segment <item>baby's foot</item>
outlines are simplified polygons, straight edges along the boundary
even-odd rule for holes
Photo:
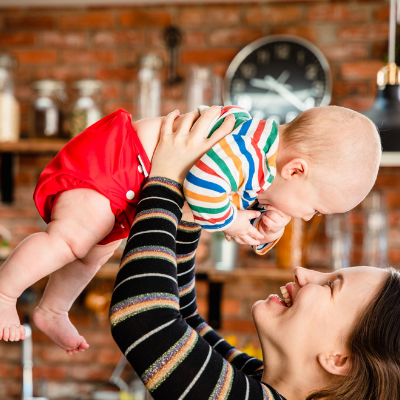
[[[16,308],[16,300],[0,293],[0,340],[2,339],[5,341],[17,341],[25,339],[25,329],[20,323]]]
[[[77,330],[69,320],[67,312],[56,312],[52,310],[41,308],[43,307],[37,306],[33,315],[33,320],[36,326],[44,333],[55,343],[69,354],[75,353],[78,351],[85,351],[89,346],[83,336],[80,336]]]

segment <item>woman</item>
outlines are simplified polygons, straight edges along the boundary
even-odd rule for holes
[[[325,274],[298,268],[294,272],[294,282],[286,285],[292,304],[288,309],[276,295],[253,305],[252,313],[263,351],[264,363],[248,356],[231,347],[211,329],[197,313],[194,285],[194,256],[200,234],[200,228],[192,222],[179,222],[189,218],[191,214],[182,214],[183,199],[181,185],[188,170],[200,157],[229,131],[226,123],[209,139],[204,139],[203,135],[217,110],[210,109],[192,126],[198,117],[198,113],[189,113],[183,119],[177,131],[173,132],[172,125],[179,112],[172,113],[165,118],[160,141],[153,160],[150,178],[144,188],[118,274],[111,305],[110,316],[113,337],[131,364],[156,400],[250,399],[299,400],[312,399],[383,400],[400,399],[400,274],[396,271],[362,267],[347,269]]]

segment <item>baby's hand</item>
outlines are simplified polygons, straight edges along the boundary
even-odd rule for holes
[[[264,207],[269,211],[263,214],[263,215],[258,226],[258,231],[264,236],[260,243],[267,243],[272,242],[277,239],[283,234],[284,228],[290,221],[291,217],[280,211],[271,206],[268,205]]]
[[[250,220],[256,218],[260,216],[260,212],[251,210],[238,210],[236,218],[234,222],[226,229],[224,231],[226,238],[229,242],[233,238],[237,243],[242,244],[256,245],[260,244],[260,240],[263,239],[263,235],[250,223]]]

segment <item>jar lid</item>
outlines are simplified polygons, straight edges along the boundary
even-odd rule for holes
[[[101,89],[102,85],[103,85],[101,81],[97,80],[87,79],[83,79],[85,80],[80,80],[74,83],[74,88],[79,89],[77,90],[94,91]]]
[[[40,91],[51,91],[64,90],[65,88],[65,83],[60,81],[52,80],[47,79],[49,80],[42,80],[34,82],[32,86],[36,89]]]

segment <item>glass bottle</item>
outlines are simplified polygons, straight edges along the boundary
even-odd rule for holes
[[[202,67],[195,65],[191,67],[188,89],[188,111],[196,110],[198,106],[203,105],[211,106],[212,104],[223,105],[219,103],[213,103],[214,98],[218,98],[217,94],[220,89],[216,89],[214,85],[213,78],[210,68],[206,67]]]
[[[138,109],[138,119],[157,117],[161,115],[161,80],[160,71],[162,64],[162,59],[154,54],[148,54],[141,59],[141,68],[138,74],[138,78],[140,86],[139,90]]]
[[[15,60],[6,54],[0,54],[0,142],[14,142],[19,139],[20,121],[20,114],[19,105],[14,96],[14,86],[11,72],[15,64]]]
[[[78,98],[71,111],[69,125],[70,123],[69,132],[71,137],[75,137],[89,126],[93,124],[103,117],[98,103],[98,95],[102,86],[101,81],[87,79],[78,81],[73,85],[78,92]]]
[[[52,80],[42,80],[40,81],[34,82],[33,87],[37,92],[37,96],[33,104],[33,113],[32,136],[39,138],[59,138],[63,136],[63,132],[62,128],[63,120],[62,108],[65,101],[65,85],[63,82]]]

